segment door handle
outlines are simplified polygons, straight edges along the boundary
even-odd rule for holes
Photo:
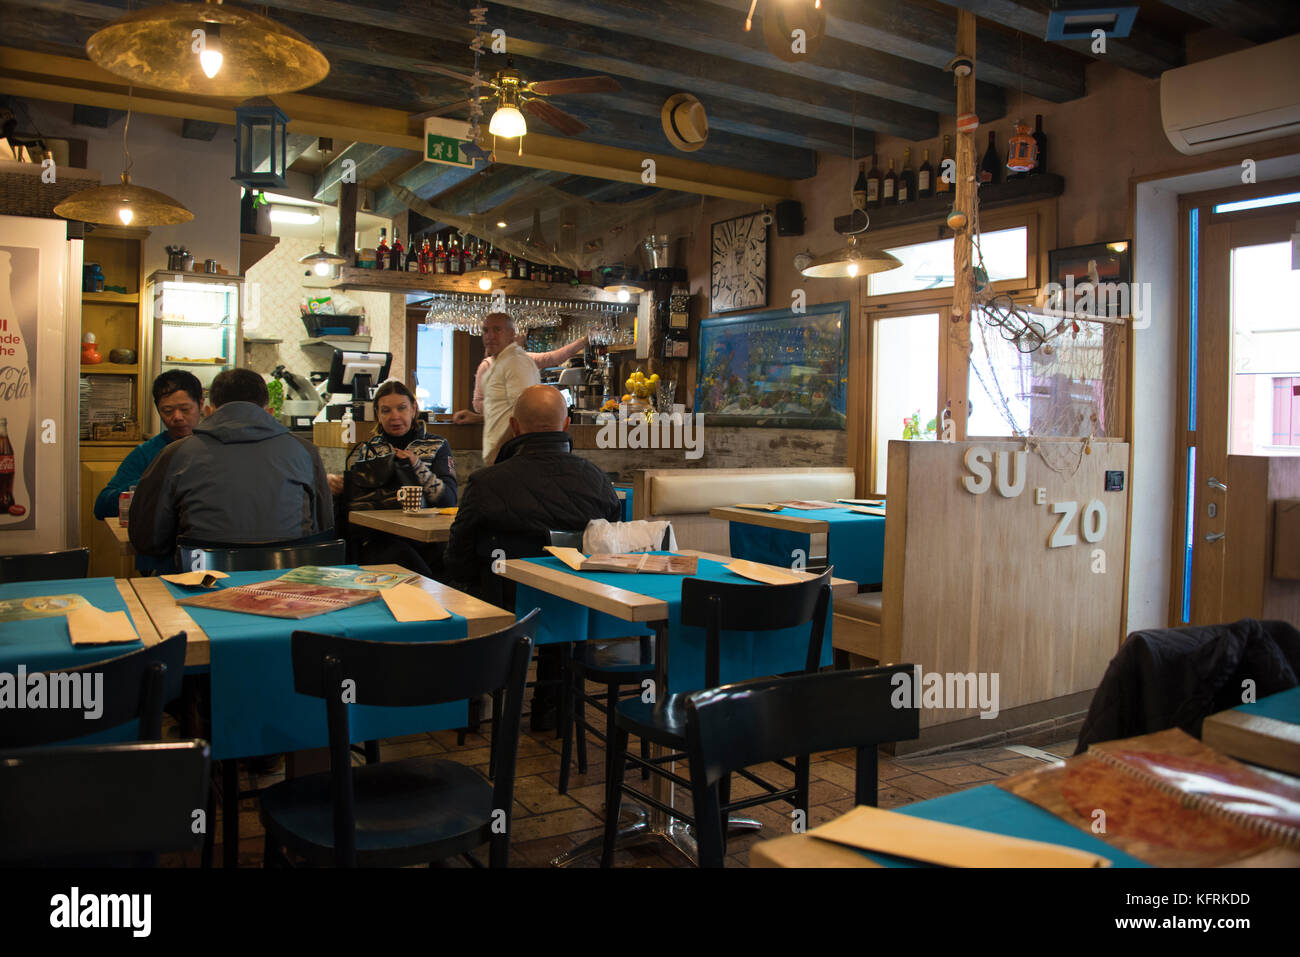
[[[1207,534],[1205,537],[1205,541],[1211,543],[1219,541],[1225,538],[1226,533],[1222,532],[1217,532],[1215,533]]]
[[[1229,489],[1223,482],[1214,477],[1210,477],[1207,482],[1207,486],[1225,492]]]

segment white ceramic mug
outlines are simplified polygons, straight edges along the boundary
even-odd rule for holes
[[[418,485],[400,487],[396,494],[404,512],[418,512],[423,506],[423,487]]]

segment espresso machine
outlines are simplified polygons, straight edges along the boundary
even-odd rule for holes
[[[587,349],[582,364],[574,364],[561,371],[557,387],[571,394],[570,415],[575,422],[584,419],[592,419],[600,409],[607,395],[612,395],[612,372],[608,354],[602,349]]]

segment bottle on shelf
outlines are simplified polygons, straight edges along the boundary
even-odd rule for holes
[[[395,270],[401,270],[405,262],[405,249],[400,239],[399,233],[396,227],[393,228],[393,237],[392,254],[390,258],[390,269]]]
[[[447,274],[457,274],[459,269],[458,234],[453,230],[448,239],[446,245],[447,261]]]
[[[489,250],[487,256],[487,261],[488,269],[494,271],[501,271],[500,253],[495,246],[489,244]]]
[[[934,195],[934,171],[930,159],[930,149],[925,149],[923,162],[918,171],[916,194],[918,199],[928,198]]]
[[[935,194],[949,193],[952,189],[952,184],[943,175],[943,169],[950,168],[955,179],[955,159],[952,147],[952,135],[945,135],[939,168],[935,173],[933,187]],[[950,167],[948,161],[953,161]]]
[[[914,201],[916,197],[915,188],[916,175],[911,163],[911,148],[905,148],[903,167],[899,175],[896,188],[897,196],[897,202],[901,205]]]
[[[883,178],[882,185],[882,204],[892,204],[896,202],[897,188],[898,177],[894,169],[894,161],[892,158],[889,163],[889,167]]]
[[[405,269],[408,273],[421,273],[422,254],[424,250],[413,241],[406,258]]]
[[[432,270],[437,274],[447,274],[449,269],[449,255],[444,240],[440,238],[437,247],[436,252],[431,249],[427,237],[424,242],[424,272],[428,272],[430,268],[429,261],[433,260]]]
[[[476,239],[475,245],[474,266],[475,269],[483,269],[487,268],[487,255],[482,241]]]
[[[390,252],[386,237],[387,232],[386,228],[380,228],[380,238],[376,253],[376,261],[375,268],[378,270],[384,270],[388,268],[388,264]]]
[[[1036,114],[1036,122],[1033,134],[1037,149],[1037,160],[1035,168],[1029,172],[1029,176],[1041,175],[1047,172],[1046,158],[1047,152],[1047,138],[1043,130],[1043,114]]]
[[[854,210],[866,210],[868,203],[868,184],[867,180],[865,162],[860,162],[858,174],[853,189],[852,198]]]
[[[882,186],[882,175],[877,163],[877,158],[873,153],[871,167],[866,177],[867,189],[867,207],[872,208],[879,208],[882,204],[881,194]]]
[[[1002,162],[996,144],[994,131],[990,131],[988,145],[979,168],[979,186],[997,184],[1001,181],[1001,172]]]

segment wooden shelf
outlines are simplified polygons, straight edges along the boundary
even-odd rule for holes
[[[373,337],[367,336],[328,336],[326,337],[317,337],[301,340],[298,345],[303,348],[322,346],[328,346],[332,348],[338,348],[348,351],[368,351]]]
[[[139,375],[139,364],[132,364],[128,365],[108,362],[97,364],[84,364],[80,366],[82,374],[102,374]]]
[[[240,275],[246,275],[249,269],[273,250],[280,241],[280,237],[267,235],[241,234],[240,239]]]
[[[97,292],[83,292],[81,299],[83,304],[87,303],[113,305],[134,304],[139,304],[139,293]]]
[[[446,292],[487,294],[478,287],[477,281],[460,275],[407,273],[401,271],[365,269],[343,265],[340,269],[340,277],[329,284],[329,288],[387,292]],[[502,279],[494,282],[492,291],[499,290],[508,296],[517,296],[564,300],[617,303],[617,296],[597,286],[560,283],[534,282],[530,280]]]
[[[279,338],[263,338],[249,337],[245,336],[243,340],[245,346],[252,345],[280,344],[283,340]]]
[[[101,440],[99,441],[82,439],[79,443],[81,447],[100,448],[133,448],[142,443],[143,439],[120,441]]]
[[[1062,177],[1055,174],[1045,174],[1018,180],[980,187],[978,191],[980,209],[984,210],[1056,197],[1063,194],[1065,185]],[[868,210],[871,232],[896,226],[933,222],[943,224],[953,204],[954,192],[924,198],[901,206],[889,206]],[[835,217],[834,226],[839,233],[847,233],[861,227],[862,217],[851,214]]]

